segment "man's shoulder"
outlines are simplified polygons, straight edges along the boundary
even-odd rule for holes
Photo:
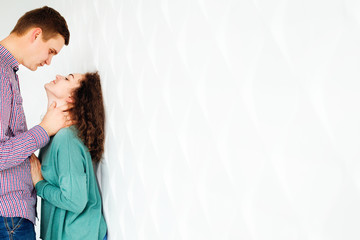
[[[12,73],[12,69],[4,63],[4,60],[3,62],[0,56],[0,80],[7,79],[9,79],[10,78]]]

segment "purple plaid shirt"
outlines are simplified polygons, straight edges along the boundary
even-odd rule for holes
[[[9,51],[0,44],[0,89],[1,93],[0,108],[0,199],[0,216],[7,217],[23,217],[35,223],[35,217],[36,193],[34,189],[30,172],[30,165],[29,156],[35,151],[48,143],[49,137],[44,129],[38,125],[27,131],[26,121],[23,108],[18,79],[16,72],[19,68],[19,64]]]

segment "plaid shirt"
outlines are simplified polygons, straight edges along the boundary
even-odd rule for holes
[[[30,165],[29,156],[35,151],[48,143],[49,137],[44,129],[38,125],[27,131],[26,121],[23,108],[18,79],[16,72],[19,68],[19,64],[9,51],[0,44],[0,89],[1,93],[0,108],[0,216],[7,217],[23,217],[35,223],[36,193],[34,189],[30,172]]]

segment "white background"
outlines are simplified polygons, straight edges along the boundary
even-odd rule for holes
[[[360,2],[353,0],[115,0],[9,1],[1,0],[0,17],[0,38],[6,37],[22,14],[31,9],[47,5],[55,8],[67,19],[71,34],[70,43],[53,61],[52,65],[33,72],[23,68],[19,71],[25,110],[29,127],[39,123],[41,114],[45,112],[46,100],[43,85],[59,74],[99,70],[102,78],[107,116],[106,150],[103,162],[98,171],[110,240],[305,240],[360,240],[360,147]]]

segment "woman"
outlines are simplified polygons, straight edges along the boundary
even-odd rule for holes
[[[41,215],[41,239],[50,240],[78,239],[85,240],[101,240],[106,239],[106,224],[101,210],[102,204],[92,162],[100,162],[104,147],[104,110],[99,73],[87,73],[85,74],[70,74],[66,77],[57,75],[56,79],[45,85],[49,105],[55,101],[59,107],[69,101],[75,106],[68,112],[76,124],[70,127],[61,129],[40,152],[39,157],[42,163],[33,154],[30,159],[32,179],[38,195],[42,198]]]

